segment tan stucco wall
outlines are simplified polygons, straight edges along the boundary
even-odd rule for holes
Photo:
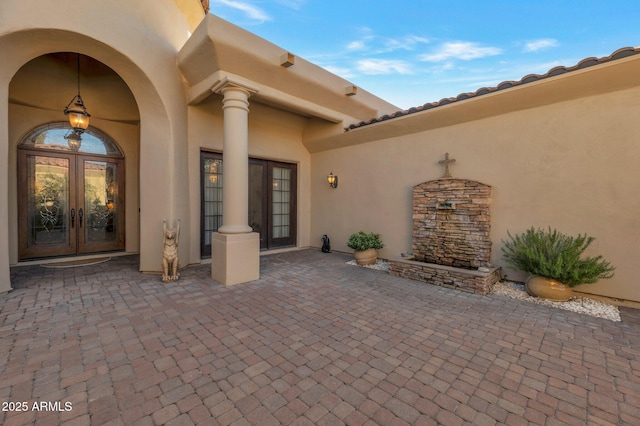
[[[124,81],[131,90],[138,106],[140,117],[140,142],[138,171],[140,178],[140,213],[144,220],[140,220],[140,268],[145,271],[159,271],[162,246],[160,231],[163,217],[172,220],[183,218],[183,225],[189,226],[187,176],[179,171],[187,168],[187,155],[186,98],[182,78],[176,66],[176,53],[190,35],[191,28],[174,2],[170,0],[142,0],[134,2],[119,0],[104,2],[81,2],[66,0],[55,2],[38,2],[36,7],[30,2],[7,0],[0,3],[0,56],[4,59],[0,71],[0,170],[9,170],[9,128],[12,124],[8,119],[8,90],[11,79],[25,63],[46,53],[65,51],[77,52],[90,56],[111,67]],[[0,223],[0,282],[8,282],[9,242],[9,222],[3,219]],[[0,173],[0,217],[9,218],[9,173]],[[180,256],[188,258],[189,234],[181,239]]]
[[[200,0],[174,0],[174,2],[184,16],[188,23],[192,31],[197,27],[204,17],[204,10]]]
[[[302,135],[308,119],[254,102],[249,98],[249,137],[248,148],[250,157],[293,163],[297,164],[298,181],[297,226],[297,247],[306,247],[310,245],[310,201],[311,197],[310,182],[311,164],[310,155],[302,144]],[[191,223],[191,233],[194,237],[191,242],[191,263],[200,262],[200,154],[201,150],[223,152],[223,124],[222,97],[215,94],[197,106],[189,107],[189,176]]]
[[[615,278],[589,286],[579,286],[580,291],[632,300],[640,301],[640,288],[637,284],[637,266],[640,262],[640,192],[637,187],[640,180],[640,150],[637,127],[640,117],[640,86],[631,89],[567,101],[430,130],[312,154],[312,212],[311,241],[319,247],[321,234],[329,234],[334,249],[350,252],[345,243],[350,234],[360,229],[381,233],[386,245],[379,255],[385,258],[393,258],[411,250],[412,217],[411,189],[413,185],[441,177],[443,169],[438,163],[448,151],[457,162],[450,168],[454,177],[473,179],[492,186],[492,261],[501,265],[500,247],[508,232],[519,233],[531,226],[546,228],[550,226],[569,234],[587,233],[597,238],[590,252],[602,255],[617,267]],[[330,189],[325,177],[330,171],[339,176],[339,188]],[[506,273],[513,278],[523,277],[507,268]],[[380,126],[380,133],[384,134],[384,123],[369,127]],[[430,115],[426,112],[421,119],[429,121]]]

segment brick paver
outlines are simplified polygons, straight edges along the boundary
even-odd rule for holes
[[[348,255],[305,250],[264,256],[261,260],[261,280],[228,288],[209,280],[210,265],[187,267],[178,283],[162,283],[159,276],[138,273],[136,256],[119,257],[102,264],[69,269],[23,267],[11,269],[14,290],[0,299],[0,424],[234,424],[514,424],[640,424],[640,315],[634,310],[624,311],[622,324],[492,295],[484,297],[393,277],[385,273],[347,265]]]

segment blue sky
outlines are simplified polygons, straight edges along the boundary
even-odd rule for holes
[[[499,0],[393,0],[210,0],[211,12],[286,49],[291,52],[321,66],[403,109],[477,90],[485,86],[495,86],[504,80],[517,80],[530,73],[542,74],[557,65],[572,66],[585,58],[607,56],[619,48],[640,46],[640,0],[537,0],[533,1]]]

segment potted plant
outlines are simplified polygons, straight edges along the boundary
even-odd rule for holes
[[[614,267],[600,256],[590,257],[580,257],[595,239],[584,234],[574,237],[566,235],[550,228],[546,230],[531,228],[524,233],[514,237],[508,232],[510,240],[503,243],[502,252],[504,260],[514,269],[521,270],[530,274],[526,284],[527,294],[556,301],[568,301],[572,294],[572,287],[582,284],[590,284],[602,279],[607,279],[613,276]]]
[[[362,231],[358,231],[350,236],[347,242],[348,247],[354,250],[354,256],[358,265],[371,265],[375,263],[378,255],[377,250],[383,248],[383,244],[381,240],[380,234],[374,233],[366,233]]]

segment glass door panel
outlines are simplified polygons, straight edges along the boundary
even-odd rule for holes
[[[267,233],[266,220],[264,183],[265,179],[264,176],[266,169],[264,161],[258,160],[250,160],[249,167],[249,212],[248,223],[253,231],[260,234],[260,249],[267,249]]]
[[[80,186],[78,217],[79,253],[85,253],[116,250],[124,248],[124,214],[122,210],[123,190],[123,168],[120,160],[102,159],[84,157],[79,157],[82,172]]]
[[[289,203],[291,171],[288,169],[278,167],[274,167],[273,169],[272,218],[272,234],[273,238],[285,238],[290,236],[290,226],[289,221],[290,201]]]
[[[201,257],[211,257],[211,233],[217,231],[222,224],[222,170],[223,172],[222,158],[220,154],[201,152],[201,213]]]
[[[72,178],[75,172],[75,164],[73,156],[61,154],[40,155],[27,151],[20,151],[19,160],[19,178],[22,185],[19,194],[19,254],[21,259],[70,254],[74,254],[76,250],[75,227],[75,186]]]
[[[296,203],[295,199],[296,191],[296,166],[292,164],[270,162],[271,181],[270,208],[270,235],[268,243],[269,247],[279,247],[295,245],[296,215]]]

